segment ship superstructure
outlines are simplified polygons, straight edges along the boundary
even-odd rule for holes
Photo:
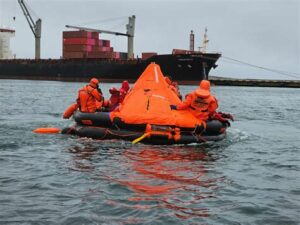
[[[10,46],[10,39],[15,36],[15,30],[9,29],[0,28],[0,59],[11,59],[15,58],[14,54],[13,54],[11,49]]]

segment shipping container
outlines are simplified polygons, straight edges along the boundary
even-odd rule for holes
[[[63,44],[66,45],[95,45],[96,41],[96,39],[88,38],[64,38],[63,40]]]
[[[92,46],[92,51],[95,52],[113,52],[113,47],[109,47],[97,46]]]
[[[92,47],[95,47],[91,45],[63,45],[63,51],[70,52],[90,52],[92,51]]]
[[[124,60],[128,59],[127,58],[128,53],[126,52],[120,52],[120,59]]]
[[[80,52],[63,52],[63,58],[65,59],[69,59],[82,58],[86,58],[86,54],[88,53]]]
[[[173,56],[175,54],[192,54],[195,52],[193,51],[181,49],[173,49],[172,52]]]
[[[110,40],[102,40],[103,42],[103,46],[106,47],[110,47]]]
[[[153,56],[157,55],[157,53],[155,52],[143,52],[142,55],[142,59],[145,60]]]
[[[120,59],[120,52],[114,52],[114,58],[116,59]]]
[[[110,47],[110,40],[101,40],[101,38],[98,42],[98,46],[109,47]]]
[[[101,58],[112,59],[114,57],[114,53],[112,52],[91,52],[87,53],[87,58]]]
[[[63,31],[63,38],[90,38],[99,39],[99,33],[97,32],[80,31],[79,31]]]

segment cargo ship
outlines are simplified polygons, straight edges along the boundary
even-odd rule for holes
[[[151,57],[145,60],[140,59],[128,60],[100,59],[62,59],[40,60],[18,59],[4,60],[0,60],[0,78],[5,79],[22,79],[45,80],[72,81],[85,81],[92,76],[97,77],[104,81],[109,82],[124,80],[134,81],[151,62],[159,64],[164,75],[168,75],[174,80],[180,81],[182,84],[200,80],[207,79],[210,69],[216,66],[215,62],[220,56],[220,54],[202,54],[179,54],[157,55]]]
[[[0,79],[22,79],[45,80],[70,81],[87,81],[91,76],[99,78],[104,82],[118,82],[122,80],[135,81],[148,65],[153,62],[159,64],[164,75],[170,76],[174,80],[181,82],[181,84],[187,84],[199,81],[203,79],[207,79],[211,68],[217,68],[216,61],[221,57],[221,53],[206,53],[205,49],[201,51],[194,51],[194,35],[192,30],[190,36],[190,50],[174,49],[171,54],[158,54],[155,52],[143,52],[141,58],[134,57],[133,50],[133,44],[135,16],[131,16],[127,25],[127,33],[114,32],[81,27],[67,26],[65,27],[76,29],[72,31],[62,31],[62,57],[59,59],[40,59],[40,41],[41,19],[36,22],[39,26],[35,26],[37,30],[33,30],[36,40],[36,59],[16,59],[11,57],[0,59]],[[116,52],[110,44],[110,40],[104,40],[99,37],[101,33],[106,33],[127,36],[128,40],[128,52]],[[208,40],[205,32],[203,44],[207,44]],[[2,42],[9,38],[2,36]],[[8,31],[3,30],[3,34]]]

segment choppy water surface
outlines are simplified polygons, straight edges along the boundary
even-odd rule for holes
[[[300,89],[236,87],[213,87],[213,92],[219,99],[220,111],[232,113],[236,119],[229,130],[227,138],[221,142],[199,145],[177,146],[155,146],[139,144],[135,145],[124,141],[100,141],[61,135],[39,135],[31,132],[34,128],[47,126],[58,127],[65,127],[71,122],[62,120],[61,115],[65,108],[76,99],[77,90],[84,83],[34,81],[0,80],[0,220],[0,224],[229,224],[299,224],[300,166],[299,160],[300,128]],[[182,85],[181,89],[184,94],[196,87]],[[113,84],[102,84],[102,90],[106,93]]]

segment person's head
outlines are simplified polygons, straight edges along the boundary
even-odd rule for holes
[[[205,90],[210,91],[210,81],[206,80],[203,80],[201,81],[199,86],[201,87],[199,88]]]
[[[199,97],[205,98],[209,97],[210,93],[210,82],[207,80],[203,80],[200,82],[199,89],[198,88],[195,92],[197,96],[201,96]]]
[[[92,87],[97,88],[99,84],[99,80],[95,78],[92,78],[90,81],[89,85]]]
[[[125,90],[126,92],[130,89],[129,82],[126,80],[125,79],[122,83],[121,89]]]
[[[170,85],[172,84],[172,80],[170,76],[166,76],[164,77],[167,84]]]
[[[119,90],[117,88],[113,87],[109,89],[109,93],[113,95],[115,94],[119,94]]]
[[[175,87],[178,87],[178,82],[174,81],[172,81],[171,85]]]

